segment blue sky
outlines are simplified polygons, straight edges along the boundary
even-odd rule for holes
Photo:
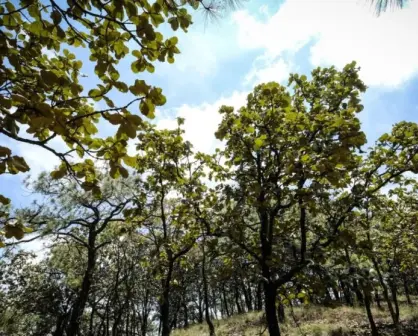
[[[121,64],[121,79],[131,83],[135,78],[146,79],[149,83],[162,87],[167,99],[167,104],[158,110],[155,122],[161,127],[174,127],[177,115],[186,118],[186,138],[192,142],[198,150],[210,152],[218,145],[213,135],[220,120],[217,110],[224,104],[238,107],[244,104],[246,95],[258,83],[274,80],[286,85],[290,71],[307,74],[316,66],[335,65],[340,68],[355,59],[362,68],[361,76],[369,88],[363,99],[365,108],[360,116],[370,144],[381,134],[389,131],[392,125],[401,120],[418,121],[418,47],[416,40],[418,29],[418,1],[412,1],[407,9],[386,13],[377,18],[365,0],[296,0],[274,1],[247,0],[236,10],[217,21],[205,23],[202,14],[194,14],[194,23],[187,34],[177,32],[181,53],[174,64],[157,64],[155,74],[131,74],[129,59]],[[30,166],[33,177],[43,170],[51,170],[58,160],[43,150],[29,145],[13,144],[0,136],[0,143],[11,146],[13,152],[26,158]],[[26,205],[32,198],[21,184],[23,174],[16,176],[0,176],[0,193],[12,198],[15,207]],[[87,52],[77,49],[77,56],[84,61],[83,72],[90,76],[82,80],[87,90],[92,87],[93,72],[87,60]],[[121,94],[112,96],[117,103],[128,100]],[[174,33],[165,27],[162,32],[168,37]],[[108,133],[111,129],[101,127],[101,134]]]

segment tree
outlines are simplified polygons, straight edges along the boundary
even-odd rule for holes
[[[406,171],[417,171],[417,141],[411,137],[417,132],[417,124],[401,123],[395,126],[391,135],[383,136],[365,161],[359,151],[366,140],[355,114],[363,110],[358,94],[367,89],[359,78],[355,63],[351,63],[340,72],[333,68],[313,70],[310,82],[306,76],[290,75],[290,84],[294,84],[292,95],[277,83],[269,83],[257,86],[252,94],[248,96],[247,105],[236,112],[231,107],[221,107],[223,118],[216,135],[227,144],[223,153],[226,165],[232,168],[225,174],[219,169],[218,177],[234,181],[224,186],[226,212],[223,223],[228,223],[224,230],[229,231],[233,241],[244,249],[257,262],[264,284],[265,312],[270,335],[275,336],[281,335],[276,312],[277,289],[288,282],[297,274],[314,262],[322,262],[324,251],[336,240],[344,223],[354,215],[353,210],[362,206],[362,202],[367,196],[377,192],[385,185]],[[242,215],[250,209],[258,215],[256,220]],[[346,192],[345,188],[351,188],[351,193]],[[325,204],[325,213],[321,209]]]
[[[111,242],[105,231],[111,226],[126,224],[123,215],[123,211],[131,207],[143,197],[138,189],[134,195],[120,182],[102,178],[100,186],[102,190],[100,197],[95,197],[92,192],[86,192],[70,179],[54,180],[46,176],[42,177],[35,184],[35,190],[44,195],[47,202],[43,210],[46,223],[43,235],[52,234],[68,242],[70,246],[83,249],[83,271],[68,318],[68,323],[65,327],[67,336],[78,335],[82,316],[88,300],[93,281],[99,250]]]
[[[200,199],[205,187],[200,180],[203,175],[202,168],[194,158],[191,144],[183,140],[182,135],[184,131],[179,128],[184,120],[178,118],[178,127],[174,130],[159,130],[154,126],[149,124],[145,126],[145,131],[139,135],[137,163],[137,172],[146,177],[144,183],[144,190],[148,199],[140,215],[137,219],[149,233],[148,238],[152,241],[153,247],[150,255],[156,259],[155,277],[160,281],[160,314],[162,327],[161,336],[167,336],[171,333],[170,312],[171,294],[175,278],[175,270],[184,256],[192,249],[199,235],[199,229],[191,216],[193,208],[189,204]]]
[[[132,166],[133,159],[127,154],[128,140],[135,138],[142,125],[142,119],[136,112],[138,108],[145,117],[153,118],[156,106],[162,106],[166,100],[160,88],[151,86],[141,79],[137,79],[132,83],[126,83],[120,77],[119,63],[131,54],[133,58],[131,68],[133,73],[154,72],[155,61],[174,63],[174,55],[179,53],[177,37],[164,38],[158,28],[166,21],[174,31],[181,29],[185,32],[193,21],[185,8],[188,4],[194,9],[202,8],[212,11],[234,1],[222,1],[187,0],[180,3],[169,0],[160,0],[153,2],[133,0],[125,1],[69,0],[65,3],[51,0],[4,1],[0,6],[0,133],[11,140],[40,147],[60,158],[61,166],[50,174],[57,179],[69,173],[86,191],[93,190],[97,195],[99,181],[92,158],[109,162],[111,177],[128,176],[127,166]],[[10,148],[0,145],[0,174],[15,174],[31,170],[24,158],[13,154]],[[81,84],[83,65],[78,53],[79,48],[86,49],[95,74],[90,80],[91,88],[84,88]],[[105,138],[98,137],[98,123],[107,123],[117,127],[116,135]],[[126,96],[123,104],[117,105],[110,97],[118,91]],[[53,146],[53,139],[61,139],[68,148],[62,150]],[[13,236],[19,238],[24,230],[21,224],[15,228]],[[11,200],[0,194],[0,204],[8,204]],[[98,108],[91,103],[103,101],[108,107]],[[48,56],[44,50],[50,50],[55,56]]]

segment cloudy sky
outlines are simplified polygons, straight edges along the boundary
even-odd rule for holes
[[[340,68],[355,59],[361,67],[361,76],[369,88],[363,99],[365,108],[360,117],[369,142],[373,143],[379,135],[390,130],[392,125],[401,120],[418,121],[418,46],[416,37],[418,33],[418,1],[414,0],[406,9],[387,12],[377,18],[367,0],[290,0],[280,1],[247,0],[236,10],[217,21],[205,23],[201,13],[194,16],[195,23],[186,34],[178,33],[180,53],[174,64],[160,64],[153,75],[144,75],[149,83],[162,87],[167,98],[167,104],[158,110],[156,122],[162,127],[173,127],[177,115],[185,118],[186,136],[199,151],[211,152],[217,145],[213,135],[220,120],[217,111],[221,105],[242,106],[248,92],[259,82],[276,81],[286,85],[289,73],[295,72],[308,74],[314,67],[334,65]],[[0,142],[11,147],[16,154],[24,156],[31,167],[31,175],[35,176],[43,170],[52,169],[57,163],[57,159],[41,149],[23,144],[12,144],[3,137]],[[15,206],[27,205],[31,197],[21,184],[22,176],[4,176],[0,176],[0,192],[11,198]],[[130,64],[128,59],[122,66],[122,79],[132,83],[136,75],[130,72]],[[87,61],[87,52],[78,50],[78,57]],[[82,70],[88,74],[93,74],[86,61]],[[114,101],[127,100],[123,95],[114,95]],[[88,78],[83,80],[87,90],[92,81]],[[173,33],[167,29],[163,32],[167,36]],[[110,129],[101,129],[103,135]]]

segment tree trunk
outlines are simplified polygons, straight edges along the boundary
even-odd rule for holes
[[[399,321],[400,314],[399,310],[399,306],[397,298],[397,290],[395,281],[392,279],[390,282],[390,286],[392,297],[392,299],[394,303],[395,309],[395,313],[397,321]]]
[[[209,335],[211,336],[215,336],[215,330],[214,326],[210,317],[209,306],[209,302],[208,287],[206,273],[206,256],[204,244],[205,244],[205,238],[202,247],[203,258],[202,259],[202,273],[203,287],[204,295],[205,315],[206,323],[207,323],[209,330]]]
[[[162,303],[161,301],[160,306],[161,322],[162,326],[161,336],[169,336],[171,332],[171,327],[169,319],[170,309],[170,284],[172,276],[173,268],[173,262],[170,262],[168,272],[163,284]]]
[[[378,278],[383,291],[383,293],[386,303],[387,301],[388,308],[390,312],[391,317],[395,326],[395,328],[398,328],[399,321],[398,320],[391,301],[389,297],[389,294],[388,289],[384,280],[382,274],[380,270],[380,267],[377,261],[374,257],[371,257],[372,261],[378,275]]]
[[[353,306],[353,302],[352,302],[350,290],[349,288],[341,278],[340,279],[340,283],[344,297],[345,300],[347,305],[352,306]]]
[[[274,217],[271,213],[269,214],[264,207],[265,197],[264,192],[261,192],[258,198],[258,202],[260,203],[259,213],[260,223],[261,223],[260,230],[261,256],[260,264],[264,283],[264,296],[266,320],[269,333],[270,336],[281,336],[280,329],[277,317],[276,306],[277,286],[273,281],[269,264],[272,258],[272,243],[274,235]]]
[[[199,287],[198,294],[198,323],[203,323],[203,304],[202,295]]]
[[[370,325],[371,331],[371,335],[374,336],[379,336],[378,330],[374,321],[374,320],[371,309],[371,301],[370,290],[363,285],[362,287],[364,295],[364,302],[368,318]]]
[[[217,297],[215,289],[212,289],[212,303],[211,303],[214,315],[214,319],[218,319],[219,318],[218,311],[218,307],[217,302],[218,304]]]
[[[247,288],[244,280],[240,281],[242,289],[244,296],[245,304],[247,308],[247,311],[252,311],[253,309],[252,305],[251,290],[250,285],[247,290]]]
[[[256,297],[256,308],[258,311],[262,311],[263,307],[262,293],[263,291],[263,283],[260,281],[259,281],[257,286]]]
[[[96,236],[92,233],[89,237],[89,242],[88,255],[87,266],[84,275],[81,287],[74,304],[72,308],[68,326],[66,332],[66,336],[75,336],[79,334],[80,321],[84,311],[87,301],[91,286],[92,279],[96,261],[96,257],[95,240]]]
[[[403,272],[402,276],[403,280],[403,283],[405,294],[407,301],[408,305],[412,305],[412,301],[410,297],[410,292],[408,284],[406,275]]]
[[[55,331],[54,330],[53,336],[61,336],[64,334],[65,324],[65,320],[67,316],[63,314],[60,314],[57,319]]]
[[[365,304],[364,303],[364,300],[362,292],[360,290],[356,279],[353,279],[353,288],[357,298],[358,303],[361,305]]]
[[[144,301],[142,305],[142,314],[140,313],[142,315],[141,322],[141,327],[140,325],[141,331],[141,336],[146,336],[146,335],[148,331],[148,316],[149,312],[148,308],[149,296],[149,290],[148,287],[145,291],[144,297]]]
[[[380,296],[377,288],[375,288],[375,300],[377,305],[379,309],[383,309],[383,308],[381,304]]]
[[[340,301],[340,297],[337,287],[336,288],[335,284],[331,284],[332,287],[331,288],[336,301]]]
[[[276,303],[277,289],[275,285],[271,283],[266,281],[264,284],[265,311],[267,323],[268,330],[270,336],[281,336],[276,310]]]
[[[234,288],[235,300],[237,308],[238,314],[242,314],[243,312],[242,307],[240,303],[240,296],[238,288],[238,284],[236,280],[234,286]]]
[[[229,311],[228,304],[225,291],[225,287],[223,284],[222,289],[222,294],[224,305],[225,311],[227,315],[227,317],[230,317],[231,316]]]
[[[183,316],[184,320],[183,327],[186,328],[189,326],[188,315],[188,309],[187,304],[184,300],[183,302]]]
[[[286,319],[285,315],[285,311],[283,303],[280,301],[282,300],[280,300],[278,308],[278,318],[280,323],[284,323]]]

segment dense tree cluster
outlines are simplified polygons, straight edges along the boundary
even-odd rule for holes
[[[16,222],[28,222],[35,234],[47,240],[50,248],[46,256],[38,261],[28,253],[15,251],[13,241],[5,251],[1,267],[2,305],[0,321],[3,333],[15,335],[150,335],[156,332],[168,336],[175,329],[206,321],[212,335],[216,335],[213,320],[254,310],[264,310],[269,335],[280,335],[280,322],[285,319],[283,307],[305,304],[339,304],[364,306],[374,335],[378,335],[370,306],[386,305],[396,327],[400,324],[398,295],[404,294],[410,304],[418,290],[416,262],[417,235],[418,186],[413,176],[418,170],[418,124],[404,122],[395,125],[391,133],[382,135],[371,149],[363,150],[366,139],[356,115],[363,110],[359,96],[366,88],[358,76],[358,69],[354,62],[338,72],[334,67],[314,70],[310,77],[291,75],[289,85],[292,89],[273,83],[259,85],[248,95],[247,104],[238,110],[224,106],[219,109],[223,117],[216,135],[225,145],[212,155],[194,152],[192,144],[183,139],[182,118],[174,130],[160,129],[144,121],[138,136],[137,154],[133,159],[130,176],[113,180],[105,170],[98,178],[100,193],[85,190],[70,176],[57,179],[53,172],[42,175],[29,187],[42,198],[33,207],[12,210]]]

